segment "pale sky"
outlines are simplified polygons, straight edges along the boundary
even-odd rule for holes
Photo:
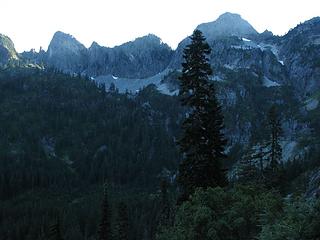
[[[94,40],[101,45],[112,47],[134,39],[152,32],[173,48],[184,38],[190,34],[198,24],[215,20],[218,16],[225,12],[239,13],[245,19],[260,33],[267,29],[278,35],[282,35],[299,23],[316,16],[320,16],[320,0],[213,0],[0,0],[0,33],[7,35],[14,41],[16,48],[19,52],[33,48],[38,50],[41,45],[46,50],[54,33],[59,30],[71,34],[88,48]]]

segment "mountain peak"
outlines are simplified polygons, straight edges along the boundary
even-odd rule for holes
[[[210,39],[214,39],[218,37],[226,36],[230,36],[247,37],[253,35],[257,35],[258,33],[251,25],[238,14],[227,12],[218,17],[218,19],[212,22],[200,24],[197,28],[198,29],[202,31],[206,37]]]
[[[137,38],[132,41],[125,43],[117,47],[127,47],[141,49],[149,48],[149,49],[153,48],[162,47],[168,49],[169,51],[173,50],[157,36],[153,34],[150,34],[140,37]]]
[[[289,32],[285,35],[288,39],[289,38],[303,34],[305,39],[305,40],[313,38],[312,42],[313,41],[316,41],[317,45],[320,40],[319,38],[320,24],[320,17],[315,17],[311,19],[299,24],[294,28],[289,30]]]
[[[63,37],[68,38],[74,38],[72,35],[65,33],[61,31],[56,31],[54,34],[54,39],[56,37],[57,38],[61,38],[59,37],[65,38]]]
[[[315,17],[313,18],[312,18],[309,20],[304,23],[311,24],[319,24],[320,22],[320,17]]]
[[[81,50],[86,49],[84,45],[79,42],[76,38],[69,34],[59,31],[57,31],[54,35],[49,45],[48,49],[49,53],[51,51],[57,51],[64,50],[62,51],[68,50],[73,52],[77,52]]]
[[[150,44],[162,44],[162,40],[157,36],[153,34],[149,34],[141,37],[136,38],[133,42],[149,43]]]
[[[14,44],[11,39],[7,36],[2,34],[0,34],[0,64],[5,64],[10,60],[18,60],[19,58],[14,46]]]
[[[96,48],[100,48],[101,46],[95,41],[94,40],[89,48],[90,49]]]
[[[67,33],[65,33],[61,31],[56,31],[58,32],[55,32],[51,41],[51,43],[61,43],[59,44],[68,42],[70,43],[81,44],[76,38],[71,35]]]
[[[0,33],[0,45],[5,47],[8,48],[14,48],[14,45],[11,39],[7,36]]]
[[[242,19],[241,15],[236,13],[227,12],[222,14],[218,17],[217,21],[223,21],[242,20]]]
[[[64,33],[58,30],[54,35],[49,45],[47,53],[47,59],[50,64],[56,68],[62,70],[66,72],[72,72],[75,68],[79,73],[83,70],[85,63],[85,58],[87,51],[86,47],[82,44],[75,38],[72,35]]]

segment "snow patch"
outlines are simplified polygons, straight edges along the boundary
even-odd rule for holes
[[[232,70],[236,69],[234,68],[236,67],[228,64],[224,64],[224,67],[228,69]]]
[[[179,94],[179,90],[178,89],[174,91],[170,91],[167,85],[168,84],[162,84],[157,87],[158,91],[159,91],[163,94],[169,95],[171,96],[175,96]]]
[[[291,159],[295,156],[295,150],[298,144],[296,141],[284,141],[282,144],[282,158],[284,162],[285,162]]]
[[[256,77],[260,77],[259,76],[257,73],[253,72],[252,71],[252,75]]]
[[[257,45],[262,51],[269,50],[278,58],[279,58],[279,48],[278,50],[277,46],[269,44],[260,43],[260,45]]]
[[[246,38],[242,38],[242,41],[249,42],[252,40]]]
[[[219,82],[224,81],[220,76],[216,75],[212,77],[211,80],[216,81],[221,81]]]
[[[275,55],[277,59],[280,64],[284,65],[284,61],[280,60],[279,57],[279,50],[277,46],[271,44],[259,43],[261,44],[257,45],[260,49],[260,50],[264,51],[269,50]]]
[[[234,49],[246,50],[250,50],[254,48],[252,45],[243,45],[239,46],[234,45],[230,46]]]
[[[130,61],[134,61],[135,59],[134,55],[132,54],[130,54],[129,57]]]
[[[161,86],[161,91],[165,94],[171,94],[169,95],[173,94],[168,90],[167,89],[168,93],[166,91],[167,87],[166,84],[161,84],[161,79],[162,81],[163,77],[169,73],[170,69],[166,69],[166,70],[151,77],[143,79],[131,79],[118,77],[111,75],[99,76],[95,78],[95,82],[99,84],[104,83],[106,87],[107,90],[111,83],[115,84],[115,86],[119,91],[119,93],[124,93],[127,91],[132,93],[136,93],[141,89],[151,84],[152,84],[156,85],[159,89]]]
[[[318,106],[319,104],[319,100],[317,99],[312,98],[310,99],[305,102],[306,110],[309,111],[315,110]]]
[[[273,81],[266,77],[264,77],[263,80],[263,86],[268,87],[268,88],[271,87],[276,87],[281,86],[280,84],[274,81]]]

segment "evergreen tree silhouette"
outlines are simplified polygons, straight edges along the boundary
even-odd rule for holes
[[[278,168],[281,161],[282,155],[282,148],[280,144],[280,140],[282,133],[281,122],[275,105],[273,105],[270,109],[268,115],[268,120],[270,131],[270,140],[268,144],[270,148],[270,167],[273,172],[275,172]]]
[[[99,223],[98,238],[100,240],[110,240],[112,236],[111,233],[111,226],[110,221],[111,215],[109,203],[108,198],[108,192],[107,183],[105,183],[104,186],[104,193],[102,205],[102,214],[100,224]]]
[[[183,158],[179,168],[178,181],[182,189],[182,196],[180,201],[186,200],[191,193],[198,187],[208,188],[206,187],[224,186],[226,183],[225,171],[223,169],[223,161],[226,157],[224,153],[226,142],[223,132],[224,127],[221,107],[216,97],[215,88],[213,82],[209,80],[212,74],[212,70],[207,56],[212,52],[201,31],[195,30],[191,38],[191,43],[184,50],[184,60],[182,74],[180,78],[180,95],[182,104],[187,107],[188,111],[187,116],[182,126],[183,131],[183,135],[179,142]]]

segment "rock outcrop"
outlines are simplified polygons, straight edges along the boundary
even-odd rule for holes
[[[19,58],[18,54],[15,49],[14,44],[10,38],[2,34],[0,34],[0,66],[3,66],[11,62],[14,62],[18,60]]]
[[[56,68],[64,72],[71,73],[82,73],[86,69],[87,63],[87,48],[83,45],[72,36],[59,31],[54,34],[54,35],[49,45],[48,50],[46,54],[46,61],[49,66]]]

